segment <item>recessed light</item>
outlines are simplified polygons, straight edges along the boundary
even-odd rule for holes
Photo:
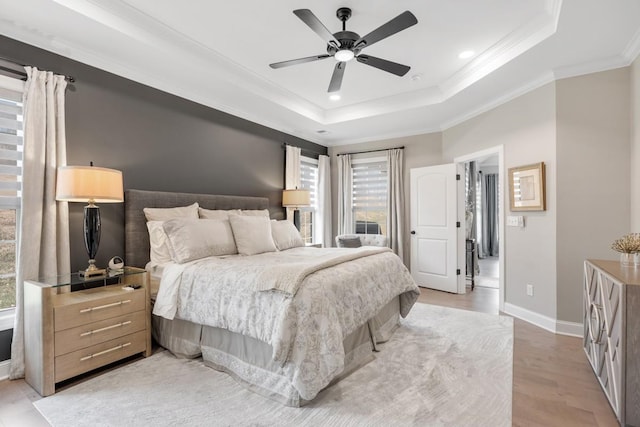
[[[420,74],[415,74],[411,76],[411,79],[416,82],[421,80],[422,78],[422,73],[418,73]]]
[[[333,94],[329,96],[329,99],[333,101],[337,101],[341,99],[341,96],[338,94]]]
[[[467,50],[462,52],[458,55],[460,59],[466,59],[471,57],[475,55],[475,52],[471,50]]]

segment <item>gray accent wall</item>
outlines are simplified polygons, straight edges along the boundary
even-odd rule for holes
[[[160,91],[69,59],[5,37],[0,36],[0,55],[22,63],[74,77],[77,81],[69,85],[66,96],[67,163],[71,165],[88,165],[91,160],[97,166],[119,169],[123,172],[125,188],[268,197],[273,217],[284,217],[281,205],[281,191],[284,187],[284,143],[301,147],[306,155],[315,156],[328,153],[325,147]],[[122,204],[101,204],[102,234],[97,260],[98,266],[105,266],[110,258],[116,255],[124,256],[124,217]],[[83,204],[70,203],[70,231],[71,267],[74,271],[86,267],[87,258],[82,235]],[[0,355],[9,345],[4,339],[0,344]]]

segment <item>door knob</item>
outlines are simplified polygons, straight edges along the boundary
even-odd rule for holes
[[[413,235],[417,234],[416,233],[415,229],[414,231],[413,229],[410,233]]]

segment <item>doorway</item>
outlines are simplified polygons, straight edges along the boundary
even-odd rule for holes
[[[499,308],[502,312],[504,305],[504,232],[504,181],[503,146],[493,148],[465,155],[454,159],[455,163],[464,166],[465,172],[465,221],[464,221],[466,244],[463,249],[466,253],[467,281],[467,292],[472,291],[472,282],[475,287],[497,289],[496,296]]]

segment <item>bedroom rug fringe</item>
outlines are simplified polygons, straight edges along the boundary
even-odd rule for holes
[[[382,346],[375,360],[336,384],[321,392],[313,402],[301,408],[286,407],[247,390],[234,381],[230,376],[204,366],[201,360],[175,359],[167,350],[106,373],[35,402],[36,409],[54,426],[323,426],[327,425],[364,426],[424,425],[433,426],[511,426],[512,408],[513,320],[509,317],[490,315],[418,303],[397,330],[391,340]]]

